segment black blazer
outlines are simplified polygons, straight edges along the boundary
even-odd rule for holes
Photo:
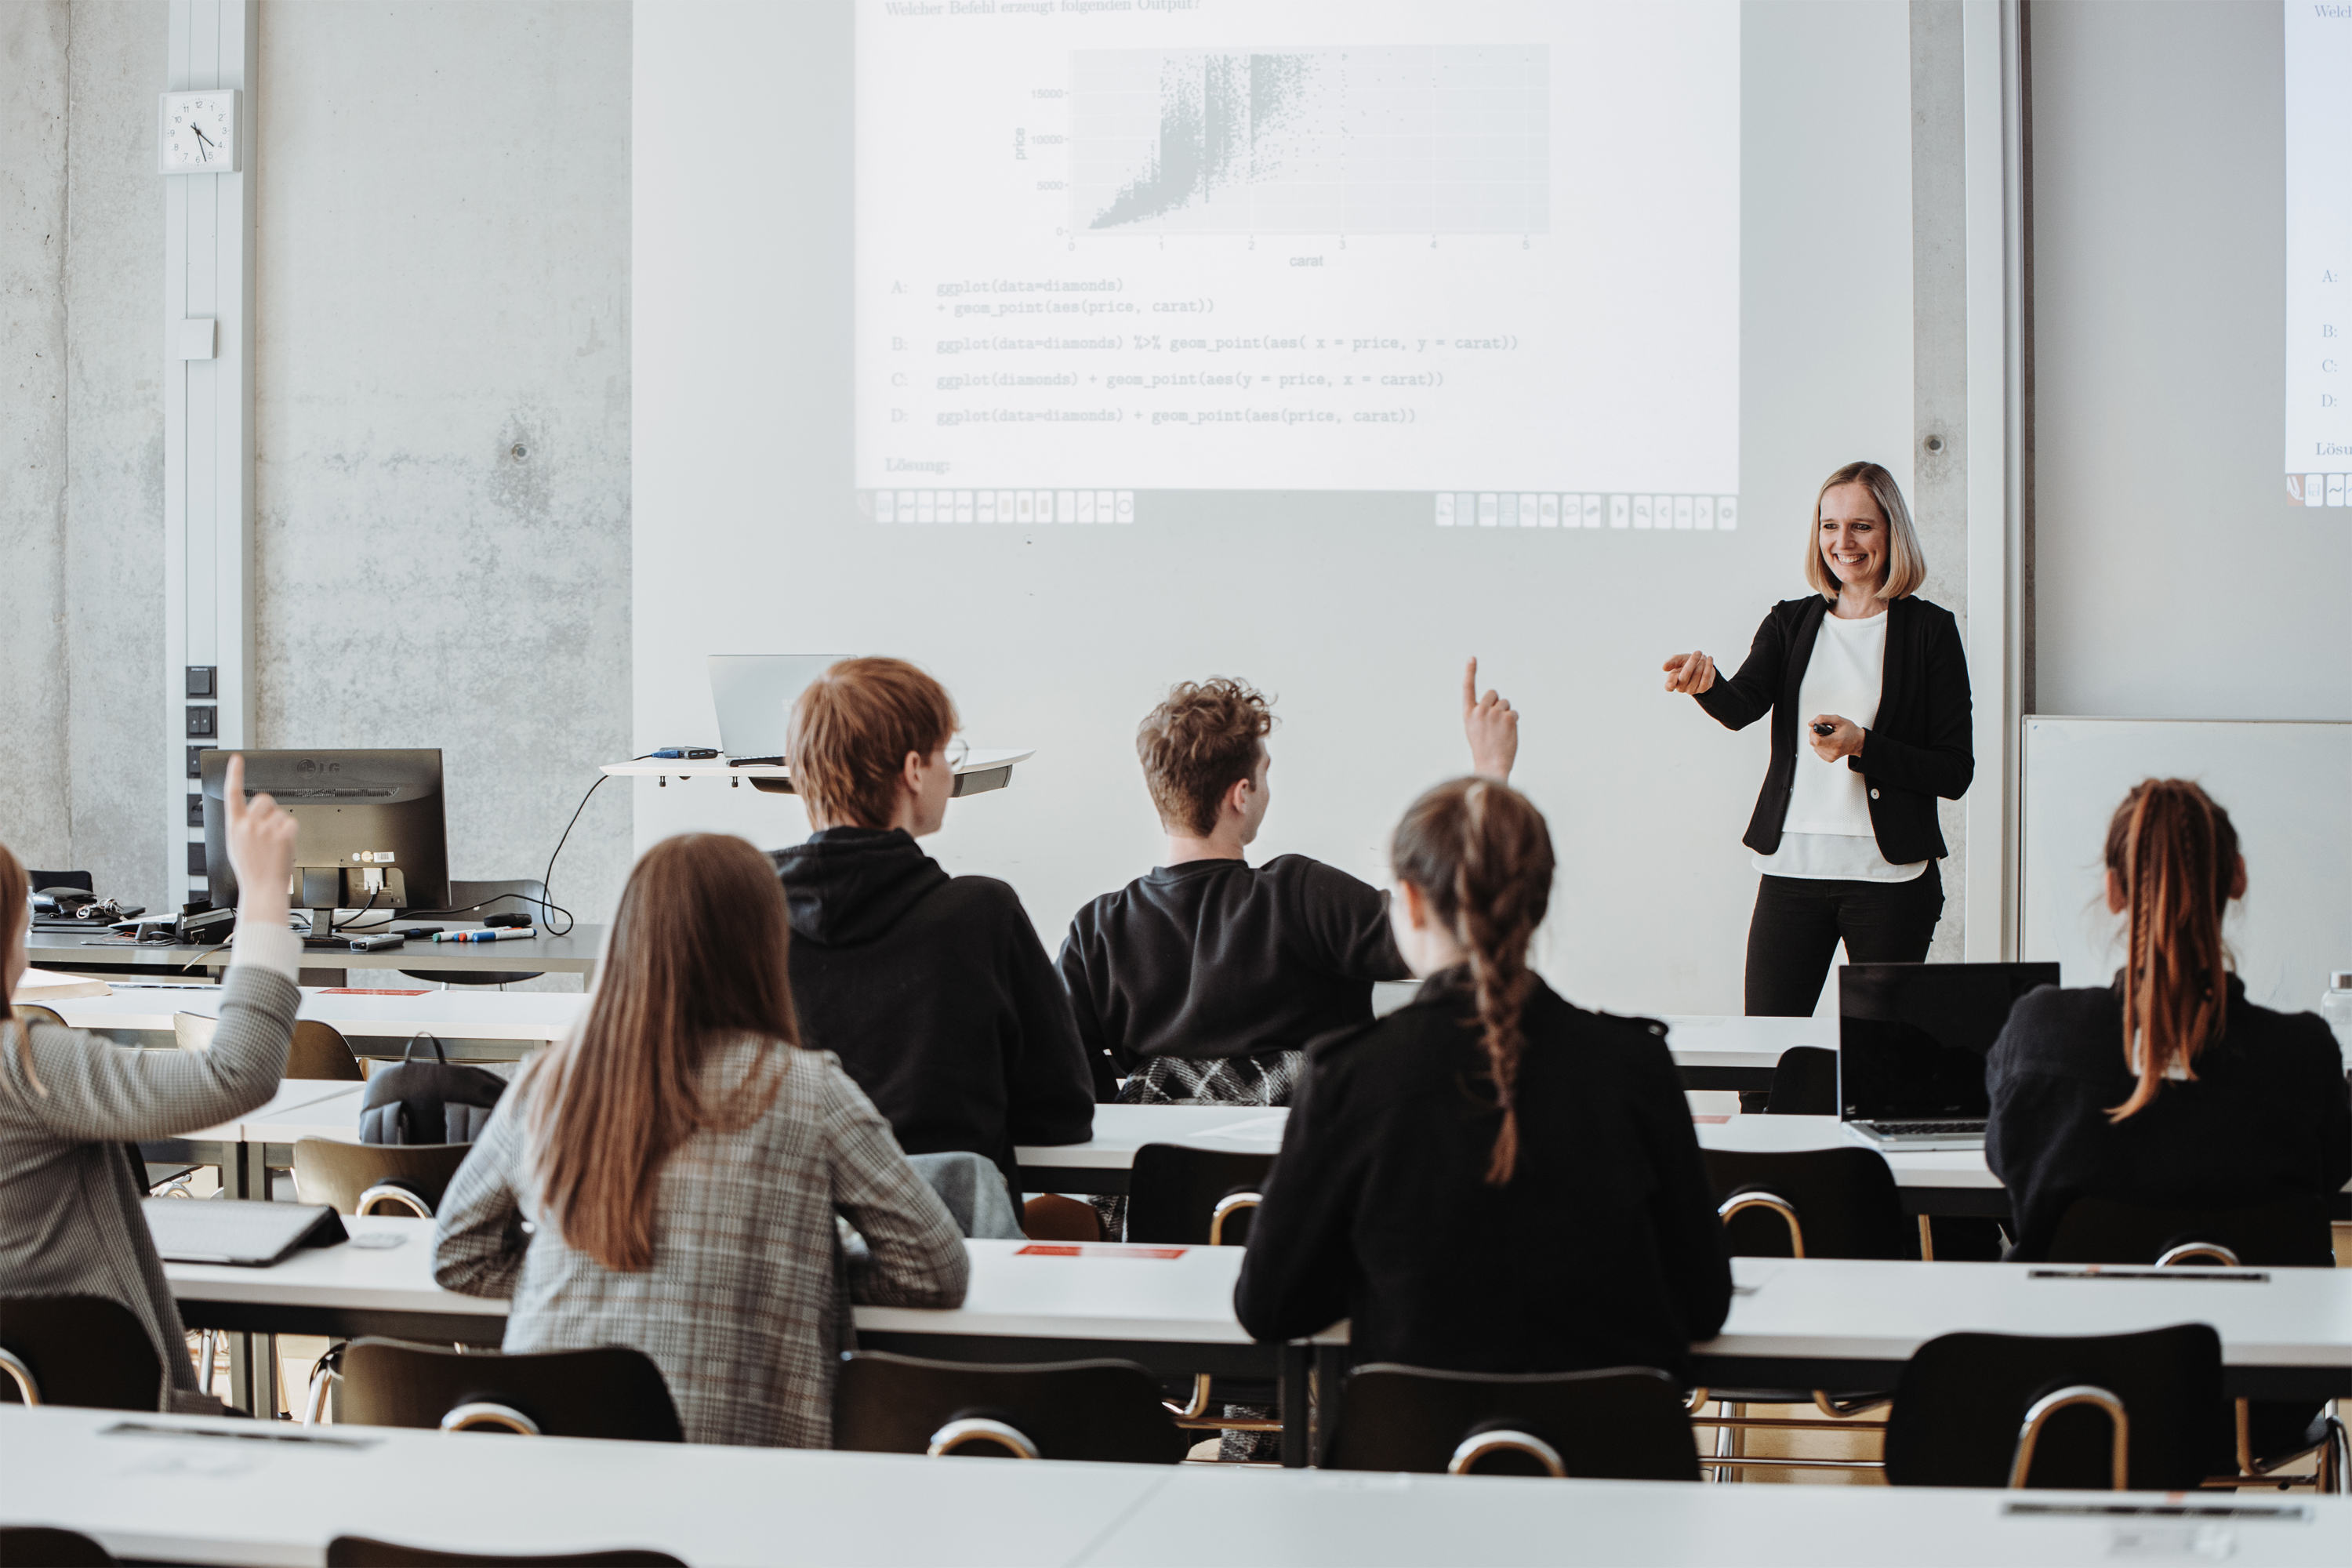
[[[1847,766],[1867,777],[1870,814],[1881,854],[1897,867],[1948,855],[1938,821],[1935,797],[1959,799],[1972,782],[1971,695],[1962,642],[1952,613],[1925,600],[1906,596],[1889,605],[1881,702],[1861,752]],[[1797,711],[1801,683],[1828,603],[1820,594],[1778,603],[1766,616],[1739,670],[1696,697],[1700,706],[1729,729],[1740,730],[1769,711],[1772,715],[1770,762],[1744,843],[1762,856],[1776,853],[1792,790],[1800,725],[1812,716]]]
[[[2352,1175],[2352,1111],[2338,1044],[2324,1021],[2309,1013],[2284,1014],[2250,1003],[2238,975],[2228,977],[2224,1036],[2200,1053],[2193,1079],[2164,1082],[2151,1102],[2122,1122],[2110,1122],[2105,1110],[2127,1099],[2137,1081],[2124,1057],[2121,997],[2116,987],[2036,989],[2017,1001],[1990,1051],[1986,1074],[1991,1102],[1985,1160],[2007,1189],[2017,1223],[2013,1260],[2043,1260],[2065,1210],[2076,1198],[2089,1195],[2158,1208],[2245,1206],[2303,1192],[2334,1199]],[[2334,1261],[2323,1232],[2306,1262],[2325,1267]]]
[[[1717,1335],[1729,1305],[1731,1282],[1721,1223],[1662,1024],[1583,1012],[1538,982],[1522,1016],[1526,1039],[1517,1089],[1520,1145],[1514,1181],[1498,1189],[1483,1181],[1501,1118],[1485,1084],[1473,1005],[1457,973],[1428,981],[1412,1003],[1384,1018],[1317,1040],[1251,1235],[1234,1299],[1240,1323],[1264,1342],[1307,1336],[1343,1318],[1352,1319],[1349,1359],[1474,1372],[1531,1373],[1645,1364],[1685,1375],[1689,1344]]]

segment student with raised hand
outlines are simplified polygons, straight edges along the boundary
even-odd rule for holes
[[[296,825],[266,794],[246,799],[242,757],[230,757],[224,793],[227,843],[238,886],[238,931],[220,994],[219,1026],[207,1050],[131,1050],[92,1032],[26,1023],[7,1004],[28,964],[29,888],[26,870],[0,845],[0,1297],[86,1295],[119,1301],[144,1326],[163,1368],[159,1409],[216,1414],[223,1406],[199,1387],[181,1321],[141,1206],[146,1185],[132,1146],[234,1119],[267,1102],[279,1086],[298,1006],[300,944],[288,922]]]
[[[1013,889],[994,878],[951,877],[915,844],[942,826],[961,748],[954,703],[936,679],[903,659],[860,657],[835,664],[796,699],[787,732],[787,763],[814,832],[804,843],[772,853],[792,914],[792,989],[809,1045],[835,1052],[911,1155],[966,1150],[995,1162],[1016,1194],[1014,1146],[1080,1143],[1091,1136],[1095,1091],[1057,977]]]
[[[2226,904],[2245,895],[2248,874],[2229,815],[2192,782],[2150,779],[2134,788],[2112,818],[2105,847],[2106,908],[2126,919],[2124,964],[2109,986],[2039,989],[2018,1000],[1989,1056],[1987,1163],[2007,1188],[2017,1225],[2011,1259],[2044,1260],[2066,1208],[2084,1195],[2156,1208],[2248,1206],[2299,1193],[2331,1199],[2352,1175],[2352,1121],[2341,1050],[2329,1026],[2315,1014],[2281,1014],[2251,1002],[2222,942]],[[2333,1264],[2327,1230],[2315,1226],[2309,1264]]]
[[[1586,1012],[1564,1001],[1528,968],[1528,948],[1547,910],[1555,863],[1545,819],[1525,798],[1501,783],[1470,777],[1435,787],[1409,808],[1394,835],[1392,923],[1400,951],[1425,984],[1406,1008],[1308,1047],[1308,1069],[1252,1229],[1234,1301],[1241,1323],[1260,1342],[1295,1340],[1350,1319],[1349,1359],[1460,1371],[1528,1373],[1643,1364],[1685,1376],[1689,1343],[1716,1335],[1729,1307],[1731,1279],[1719,1219],[1662,1024]]]
[[[1283,855],[1254,868],[1245,858],[1269,808],[1271,703],[1246,683],[1221,677],[1177,685],[1138,727],[1137,752],[1168,841],[1164,864],[1082,909],[1072,922],[1058,963],[1101,1098],[1113,1099],[1113,1073],[1127,1079],[1118,1100],[1150,1104],[1189,1100],[1286,1106],[1304,1063],[1299,1051],[1315,1036],[1370,1020],[1372,983],[1410,975],[1390,931],[1388,894],[1304,855]],[[1478,695],[1475,658],[1465,670],[1462,716],[1475,773],[1504,782],[1517,758],[1518,714],[1496,691]]]
[[[448,1188],[436,1223],[435,1279],[447,1289],[512,1300],[502,1348],[512,1352],[624,1345],[644,1352],[662,1371],[688,1442],[826,1448],[838,1354],[856,1344],[850,1300],[936,1309],[961,1303],[970,1268],[961,1237],[942,1202],[903,1157],[887,1125],[832,1054],[801,1046],[788,977],[790,939],[783,900],[766,857],[740,837],[699,833],[665,839],[639,860],[624,889],[594,996],[578,1030],[524,1068]],[[835,1215],[845,1215],[867,1244],[855,1261],[845,1255]]]

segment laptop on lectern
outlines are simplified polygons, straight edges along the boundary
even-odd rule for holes
[[[709,656],[709,672],[722,751],[733,764],[782,763],[790,708],[800,693],[828,668],[846,656],[772,655],[769,656]]]
[[[1982,1147],[1990,1107],[1985,1079],[1985,1061],[2017,998],[2040,986],[2058,984],[2061,968],[2054,963],[1863,963],[1841,967],[1838,1093],[1841,1118],[1850,1134],[1885,1152],[1959,1150]]]

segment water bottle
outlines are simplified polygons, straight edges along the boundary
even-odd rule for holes
[[[2352,971],[2331,971],[2329,987],[2321,998],[2319,1011],[2333,1029],[2348,1063],[2352,1061]]]

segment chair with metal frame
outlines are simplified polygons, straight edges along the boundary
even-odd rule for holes
[[[1913,1354],[1898,1382],[1885,1439],[1885,1479],[1894,1485],[2167,1490],[2191,1490],[2227,1456],[2220,1339],[2210,1324],[2188,1323],[2135,1333],[2081,1337],[1958,1333],[1933,1339]]]
[[[484,1554],[436,1552],[365,1537],[339,1536],[329,1542],[324,1559],[328,1568],[688,1568],[681,1559],[650,1549],[625,1549],[541,1555]]]
[[[328,1204],[343,1215],[389,1214],[432,1219],[448,1184],[474,1144],[362,1144],[326,1139],[300,1139],[293,1144],[295,1184],[300,1202]]]
[[[1164,1143],[1146,1143],[1138,1149],[1130,1171],[1126,1237],[1129,1242],[1167,1245],[1246,1245],[1250,1213],[1261,1205],[1261,1190],[1274,1162],[1271,1155],[1233,1153]],[[1187,1401],[1166,1401],[1167,1407],[1181,1427],[1206,1431],[1279,1432],[1282,1422],[1264,1417],[1211,1415],[1212,1405],[1268,1408],[1278,1398],[1272,1385],[1252,1381],[1214,1380],[1223,1397],[1213,1397],[1211,1374],[1195,1374]]]
[[[2286,1268],[2335,1267],[2330,1217],[2326,1201],[2312,1194],[2290,1194],[2265,1204],[2228,1207],[2155,1208],[2087,1195],[2072,1202],[2062,1216],[2046,1255],[2052,1262],[2148,1265],[2155,1267]],[[2231,1400],[2233,1473],[2207,1478],[2208,1488],[2284,1486],[2303,1479],[2279,1476],[2284,1468],[2309,1458],[2316,1461],[2310,1483],[2322,1493],[2352,1489],[2352,1453],[2344,1425],[2326,1405],[2280,1400]]]
[[[163,1365],[144,1327],[131,1310],[114,1300],[84,1296],[0,1297],[0,1403],[67,1405],[147,1412],[158,1410],[163,1390]]]
[[[841,1450],[945,1456],[968,1453],[985,1456],[1160,1464],[1178,1464],[1184,1457],[1187,1440],[1161,1405],[1159,1381],[1135,1363],[1108,1359],[1008,1365],[950,1363],[878,1352],[844,1352],[835,1390],[834,1446]]]
[[[450,914],[478,919],[485,912],[484,906],[498,904],[503,908],[487,910],[488,914],[516,913],[530,915],[534,924],[543,929],[551,908],[546,885],[537,879],[481,881],[450,881]],[[402,971],[406,977],[437,982],[445,985],[484,986],[507,984],[539,978],[543,972],[505,971]],[[415,911],[416,919],[429,919],[433,911]]]
[[[1703,1150],[1726,1229],[1727,1247],[1733,1256],[1904,1259],[1918,1255],[1885,1159],[1875,1151],[1849,1146],[1783,1152]],[[1884,1430],[1885,1423],[1853,1418],[1885,1405],[1890,1395],[1877,1391],[1699,1388],[1688,1399],[1694,1426],[1716,1428],[1716,1480],[1731,1480],[1748,1468],[1879,1469],[1881,1461],[1746,1455],[1746,1433],[1759,1429],[1843,1433]],[[1757,1417],[1746,1414],[1748,1405],[1802,1405],[1811,1403],[1821,1416]],[[1711,1400],[1719,1407],[1713,1421],[1696,1414]]]
[[[364,1082],[365,1074],[344,1036],[331,1025],[317,1020],[297,1020],[289,1044],[287,1066],[280,1077],[287,1080]],[[218,1029],[217,1016],[177,1012],[173,1018],[175,1039],[181,1049],[200,1050],[208,1048]]]
[[[1501,1374],[1446,1371],[1371,1363],[1353,1369],[1339,1393],[1338,1415],[1321,1463],[1326,1468],[1455,1474],[1511,1474],[1612,1479],[1698,1480],[1700,1470],[1682,1396],[1673,1377],[1654,1368],[1627,1367],[1558,1373]]]
[[[341,1421],[365,1425],[666,1442],[684,1441],[677,1411],[659,1369],[644,1352],[624,1347],[508,1354],[463,1351],[363,1337],[341,1347],[340,1365],[330,1373],[341,1384]]]

